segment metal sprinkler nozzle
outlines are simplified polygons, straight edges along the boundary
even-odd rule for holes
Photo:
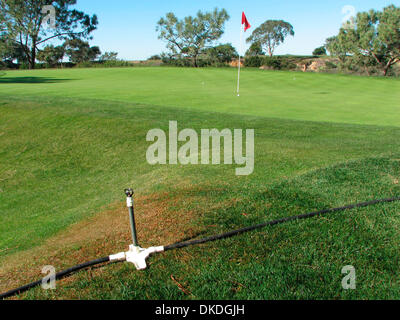
[[[127,197],[133,197],[134,193],[133,189],[129,188],[130,189],[125,189],[125,193]]]
[[[139,245],[137,239],[136,228],[134,214],[134,205],[133,196],[134,192],[133,189],[129,188],[130,189],[125,189],[125,193],[127,197],[127,206],[129,210],[130,223],[131,227],[132,237],[133,242],[133,246],[138,247],[139,247]]]
[[[126,261],[134,264],[138,270],[143,270],[147,268],[146,259],[151,255],[155,253],[165,251],[163,246],[156,247],[152,247],[145,249],[141,248],[138,243],[136,233],[135,221],[134,216],[134,204],[133,197],[134,193],[133,189],[125,189],[125,194],[127,197],[127,206],[129,210],[130,221],[132,234],[133,244],[129,246],[129,251],[116,254],[109,257],[111,261]]]

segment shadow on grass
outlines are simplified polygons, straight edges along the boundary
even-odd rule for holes
[[[29,84],[48,83],[54,83],[65,82],[73,79],[48,78],[50,77],[0,77],[0,84],[12,84],[14,83],[19,84],[17,83],[24,84]]]

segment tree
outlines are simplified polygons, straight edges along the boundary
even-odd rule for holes
[[[322,46],[317,48],[313,51],[312,55],[313,54],[315,56],[322,56],[327,54],[327,52],[325,46]]]
[[[381,12],[372,10],[365,12],[358,13],[353,25],[345,28],[341,28],[337,36],[329,38],[326,45],[331,54],[338,57],[343,64],[356,63],[360,66],[366,68],[370,66],[378,66],[385,77],[394,64],[400,61],[400,9],[391,4]]]
[[[267,49],[269,56],[272,57],[276,48],[277,47],[284,42],[285,38],[289,35],[294,36],[295,34],[293,27],[291,24],[282,20],[267,20],[260,26],[254,30],[252,34],[247,40],[247,42],[258,43],[263,47]]]
[[[326,42],[325,46],[329,52],[331,56],[337,57],[343,66],[347,60],[351,58],[352,54],[351,53],[353,49],[353,43],[348,40],[347,35],[347,31],[343,29],[345,32],[341,32],[336,36],[331,37],[326,40]]]
[[[229,63],[233,60],[232,59],[238,56],[238,54],[235,48],[229,43],[225,44],[222,44],[211,48],[207,48],[204,52],[206,54],[207,58],[214,62],[225,63]]]
[[[14,41],[11,41],[3,37],[4,38],[0,38],[0,59],[4,62],[11,62],[17,59],[18,63],[25,63],[27,62],[25,58],[24,52],[20,45]]]
[[[400,61],[400,8],[393,5],[384,8],[382,13],[378,13],[379,24],[377,29],[378,35],[374,46],[371,51],[372,55],[380,66],[383,68],[385,77],[391,67]],[[376,52],[373,51],[376,47]]]
[[[79,63],[91,61],[95,60],[101,53],[100,49],[96,46],[90,47],[89,43],[85,41],[78,39],[73,39],[71,40],[67,40],[64,45],[65,50],[66,54],[71,62],[75,63]]]
[[[31,69],[35,69],[36,57],[39,46],[50,40],[57,38],[61,40],[80,38],[88,39],[91,32],[96,29],[98,23],[96,15],[91,16],[70,7],[76,5],[77,0],[56,0],[52,1],[44,0],[0,0],[0,26],[2,34],[9,40],[17,43],[22,49]],[[49,4],[50,1],[55,10],[53,18],[55,23],[51,28],[45,26],[45,22],[52,21],[48,19],[48,13],[42,13],[43,7]]]
[[[161,56],[156,54],[157,55],[153,55],[146,60],[160,60],[163,58]]]
[[[196,68],[198,65],[198,58],[204,48],[213,44],[212,43],[220,38],[224,32],[224,28],[225,22],[229,19],[229,15],[225,9],[219,10],[216,7],[213,12],[208,12],[204,13],[199,11],[195,17],[189,16],[185,17],[183,20],[179,20],[172,12],[166,14],[166,18],[162,18],[157,22],[156,30],[159,34],[158,38],[167,42],[167,47],[171,52],[172,55],[177,55],[180,57],[187,57],[193,60],[193,64]]]
[[[57,46],[49,45],[44,48],[44,49],[39,51],[37,56],[37,60],[43,62],[44,62],[51,66],[56,66],[63,59],[65,54],[65,50],[64,46]]]
[[[116,52],[106,52],[98,59],[101,61],[117,61],[118,59],[117,60],[118,53]]]
[[[265,54],[262,49],[262,45],[258,42],[253,42],[250,47],[246,52],[245,55],[248,56],[256,56],[263,55]]]

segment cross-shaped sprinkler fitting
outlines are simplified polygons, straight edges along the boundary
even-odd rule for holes
[[[109,257],[111,261],[127,261],[133,263],[138,270],[142,270],[147,268],[146,260],[151,254],[164,251],[164,246],[156,247],[152,247],[145,249],[141,248],[138,243],[137,238],[136,227],[134,213],[134,202],[133,198],[134,192],[132,189],[126,189],[125,194],[127,198],[127,206],[129,210],[129,213],[131,229],[133,244],[129,246],[129,251],[116,254]]]

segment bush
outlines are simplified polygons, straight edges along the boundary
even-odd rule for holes
[[[192,67],[194,66],[193,59],[185,58],[174,58],[165,56],[162,58],[162,62],[164,65],[182,67]],[[218,60],[210,58],[199,58],[197,61],[197,66],[200,67],[226,67],[227,65],[226,63],[218,61]]]
[[[162,63],[166,65],[182,67],[192,67],[193,65],[192,61],[187,60],[189,59],[184,59],[174,58],[167,56],[163,56],[162,59]]]
[[[126,61],[120,60],[108,60],[106,61],[91,61],[83,62],[76,64],[77,69],[78,68],[100,68],[107,67],[105,68],[120,67],[131,67],[134,65]]]
[[[326,67],[326,69],[336,69],[337,67],[338,66],[334,63],[330,61],[326,61],[325,63]]]
[[[322,46],[317,48],[313,51],[313,55],[316,56],[322,56],[327,54],[327,52],[325,46]]]
[[[260,56],[249,56],[245,58],[244,65],[246,67],[256,67],[258,68],[262,66],[264,62],[264,57]]]
[[[12,61],[7,60],[5,61],[0,61],[0,70],[11,69],[18,69],[19,67],[19,65],[12,62]]]
[[[105,61],[100,65],[103,67],[127,67],[132,66],[132,64],[126,61],[120,60],[107,60],[109,61]]]
[[[281,70],[282,67],[281,60],[279,57],[265,57],[263,63],[264,65],[273,69],[274,70]]]
[[[246,57],[244,64],[247,67],[258,67],[265,66],[271,69],[276,70],[287,70],[296,69],[296,64],[290,58],[282,56],[265,57],[261,56],[248,56],[250,57]]]
[[[91,68],[97,66],[94,64],[96,64],[95,62],[87,61],[85,62],[81,62],[76,64],[75,67],[80,68]]]
[[[268,67],[274,70],[291,70],[296,69],[297,65],[293,62],[293,59],[283,56],[277,56],[269,57],[269,56],[264,58],[263,65]]]
[[[162,57],[159,55],[154,55],[149,58],[146,60],[162,60]]]
[[[201,58],[207,60],[207,62],[211,65],[222,66],[226,66],[226,64],[230,63],[233,59],[238,57],[238,54],[235,48],[229,43],[225,44],[223,44],[213,47],[205,49],[202,52],[203,57]]]
[[[19,69],[20,69],[24,70],[29,69],[29,64],[25,62],[24,62],[19,65]]]
[[[36,63],[35,65],[35,69],[46,69],[51,67],[46,63]],[[27,70],[31,67],[30,66],[28,63],[24,62],[19,65],[19,69],[26,70]]]
[[[61,68],[72,68],[76,66],[76,64],[72,62],[64,62],[61,64]]]

